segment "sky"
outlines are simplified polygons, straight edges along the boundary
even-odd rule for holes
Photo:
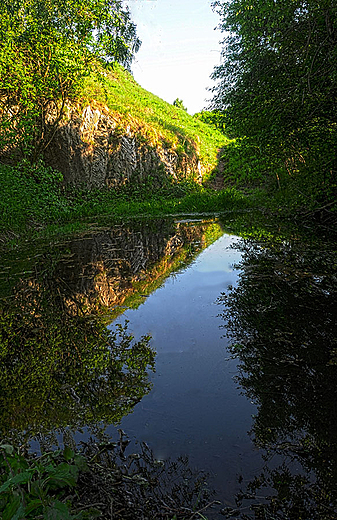
[[[211,10],[211,0],[126,0],[134,22],[137,26],[137,32],[143,44],[136,56],[131,68],[135,79],[142,87],[172,104],[176,98],[181,98],[190,115],[199,112],[208,105],[207,101],[213,95],[205,89],[213,86],[214,82],[210,79],[214,66],[219,64],[221,47],[219,43],[222,38],[221,32],[215,29],[219,22],[219,16]]]

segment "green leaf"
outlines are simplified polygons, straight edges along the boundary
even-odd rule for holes
[[[12,495],[10,498],[8,503],[2,515],[2,520],[19,520],[20,518],[24,518],[24,510],[19,496],[17,495]]]
[[[47,470],[49,477],[46,481],[49,486],[64,487],[69,486],[73,487],[76,483],[78,473],[78,469],[75,465],[70,465],[65,462],[58,465],[57,467],[49,466]]]
[[[81,471],[85,471],[88,469],[86,460],[84,456],[77,454],[74,457],[74,462],[77,468]]]
[[[7,480],[0,488],[0,493],[3,493],[5,490],[14,485],[20,484],[24,484],[30,481],[32,477],[32,470],[28,471],[25,471],[16,475],[13,477]]]
[[[42,506],[43,504],[41,500],[42,499],[37,499],[30,501],[28,505],[26,507],[25,512],[27,516],[28,514]]]
[[[68,461],[74,458],[74,452],[70,447],[66,446],[64,449],[63,454],[66,461]]]
[[[2,444],[1,446],[0,444],[0,448],[4,450],[8,455],[12,455],[14,451],[14,447],[12,445],[6,444]]]
[[[49,520],[72,520],[73,517],[70,515],[69,510],[67,505],[61,502],[56,500],[47,510],[46,513],[46,519]]]
[[[11,520],[14,520],[25,519],[26,515],[25,514],[25,509],[22,503],[21,503],[18,508],[16,512],[12,517]]]

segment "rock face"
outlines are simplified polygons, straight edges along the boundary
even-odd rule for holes
[[[143,139],[138,138],[130,127],[122,129],[107,108],[100,106],[87,106],[80,116],[74,108],[68,108],[68,115],[58,127],[53,139],[45,154],[45,159],[48,164],[63,173],[66,183],[81,184],[91,187],[117,187],[131,182],[141,182],[149,177],[159,183],[163,176],[167,176],[179,179],[191,176],[198,180],[202,179],[203,169],[196,150],[189,154],[183,153],[178,154],[174,149],[170,149],[160,145],[152,146]]]

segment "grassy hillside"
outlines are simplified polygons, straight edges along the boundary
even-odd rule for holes
[[[47,226],[56,229],[65,224],[100,214],[115,216],[140,215],[148,214],[155,215],[201,212],[218,212],[236,207],[246,207],[244,197],[231,188],[217,194],[189,181],[182,184],[168,180],[159,188],[154,189],[150,182],[145,182],[140,185],[129,185],[118,190],[81,188],[62,185],[62,175],[44,166],[41,161],[33,165],[26,161],[14,166],[0,164],[0,213],[3,217],[0,221],[0,242],[6,242],[13,233],[20,235],[23,231],[39,232]],[[191,116],[187,112],[168,103],[140,87],[126,70],[116,65],[113,69],[97,71],[95,75],[88,77],[82,86],[77,98],[72,101],[80,112],[89,104],[105,107],[117,123],[116,132],[122,134],[129,128],[140,140],[150,145],[174,150],[180,155],[198,156],[204,168],[204,181],[215,172],[218,161],[219,150],[227,144],[227,138],[211,126]]]
[[[219,149],[225,146],[229,141],[223,134],[214,128],[190,115],[185,111],[170,104],[142,88],[134,79],[132,75],[119,65],[114,65],[113,69],[107,70],[102,74],[99,70],[97,75],[86,78],[83,87],[81,103],[81,108],[90,103],[95,102],[101,103],[107,107],[119,124],[122,133],[128,126],[141,140],[143,139],[152,146],[159,146],[163,148],[172,148],[179,153],[190,155],[197,153],[208,175],[216,168]]]

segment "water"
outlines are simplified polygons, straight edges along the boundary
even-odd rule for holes
[[[232,248],[239,238],[225,234],[200,254],[194,262],[181,272],[173,275],[136,310],[127,310],[122,317],[130,321],[129,328],[137,337],[148,332],[152,335],[152,345],[156,352],[156,372],[151,378],[154,388],[135,408],[133,413],[123,418],[121,426],[129,435],[149,443],[158,459],[188,454],[193,466],[206,469],[212,474],[212,484],[216,485],[220,493],[226,490],[225,497],[229,501],[237,487],[238,476],[255,466],[263,466],[259,456],[254,450],[253,444],[247,433],[252,425],[252,415],[257,410],[248,398],[242,395],[233,377],[237,372],[237,362],[231,358],[227,348],[228,341],[224,336],[217,297],[229,287],[236,284],[239,271],[233,267],[241,259],[241,253]]]
[[[224,509],[238,507],[236,518],[243,518],[253,503],[268,518],[336,519],[337,445],[337,347],[336,250],[334,241],[305,235],[298,230],[276,229],[268,222],[247,222],[242,218],[225,223],[218,220],[192,222],[167,219],[123,223],[116,226],[97,224],[79,235],[50,243],[43,241],[2,256],[0,264],[0,435],[16,443],[26,441],[36,450],[53,445],[87,440],[93,435],[100,440],[104,432],[114,439],[120,426],[133,441],[146,441],[158,459],[188,455],[191,466],[210,472],[209,481]],[[119,328],[126,322],[126,333]]]

